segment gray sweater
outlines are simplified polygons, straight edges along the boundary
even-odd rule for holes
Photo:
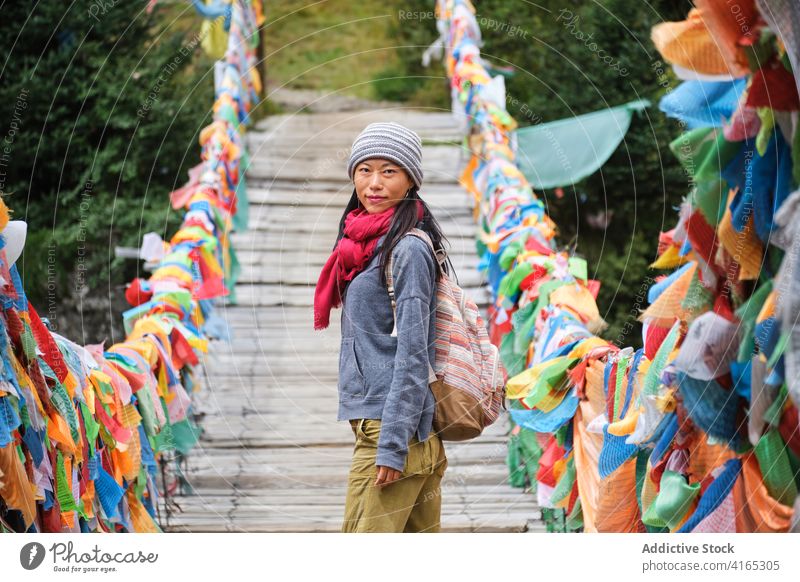
[[[435,260],[426,242],[412,235],[406,235],[394,246],[392,271],[395,290],[397,327],[397,336],[392,338],[393,320],[391,304],[386,286],[382,284],[380,276],[380,249],[386,235],[379,239],[372,260],[345,288],[343,299],[338,391],[339,395],[338,421],[362,418],[382,420],[376,463],[403,471],[410,440],[415,434],[420,442],[426,440],[431,432],[435,400],[429,386],[429,363],[433,365],[435,354]]]

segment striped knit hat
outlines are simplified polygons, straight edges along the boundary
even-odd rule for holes
[[[395,122],[378,122],[370,124],[358,135],[353,143],[347,170],[352,181],[355,168],[362,161],[372,158],[383,158],[391,160],[407,171],[418,188],[421,187],[423,177],[422,162],[422,147],[420,137],[413,131]]]

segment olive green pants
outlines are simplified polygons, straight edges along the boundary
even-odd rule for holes
[[[376,466],[377,446],[380,430],[380,420],[360,419],[349,421],[356,438],[345,504],[345,513],[342,532],[436,532],[440,531],[441,493],[440,483],[447,465],[443,444],[437,435],[433,434],[422,443],[412,436],[404,469],[399,479],[381,488],[374,485],[377,472]]]

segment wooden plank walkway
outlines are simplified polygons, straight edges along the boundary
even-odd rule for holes
[[[348,423],[336,421],[338,360],[341,311],[333,312],[329,329],[313,331],[312,300],[317,276],[333,245],[339,218],[352,189],[345,172],[350,143],[361,129],[372,121],[393,119],[416,130],[424,139],[424,195],[451,241],[451,255],[461,283],[484,308],[488,297],[476,270],[475,231],[469,198],[456,181],[464,161],[459,147],[440,143],[458,138],[451,114],[386,109],[273,116],[247,134],[252,161],[247,177],[250,200],[250,230],[233,238],[243,271],[237,288],[238,305],[220,306],[218,313],[230,323],[231,342],[214,341],[204,362],[205,378],[197,397],[204,434],[189,459],[185,476],[196,494],[175,497],[182,511],[169,517],[167,531],[218,532],[281,532],[340,531],[348,470],[354,439]],[[509,486],[505,462],[508,422],[505,417],[480,438],[468,443],[445,443],[449,466],[443,482],[443,531],[544,531],[534,496]]]

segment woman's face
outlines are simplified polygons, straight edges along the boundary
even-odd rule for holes
[[[405,197],[408,190],[413,186],[413,182],[407,172],[394,162],[381,158],[371,158],[363,161],[356,166],[353,179],[358,198],[361,203],[369,214],[374,214],[382,212],[400,203]]]

